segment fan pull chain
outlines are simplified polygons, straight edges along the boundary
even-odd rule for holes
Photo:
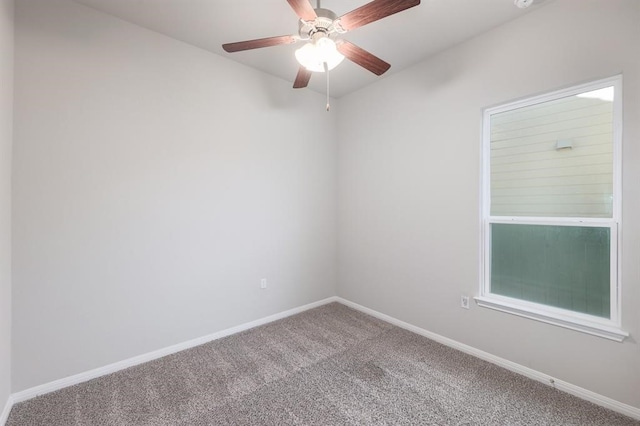
[[[328,112],[330,109],[330,105],[329,84],[329,71],[327,61],[323,63],[325,73],[326,75],[326,111]]]

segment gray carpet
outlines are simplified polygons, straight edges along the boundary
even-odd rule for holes
[[[12,409],[7,426],[69,425],[431,425],[640,425],[637,421],[599,407],[341,305],[333,303],[260,327],[18,404]]]

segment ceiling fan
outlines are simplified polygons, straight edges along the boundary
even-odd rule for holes
[[[390,64],[350,42],[337,36],[420,4],[420,0],[374,0],[350,12],[338,17],[333,11],[322,8],[318,0],[315,10],[308,0],[287,0],[290,6],[300,19],[298,35],[287,35],[223,44],[223,49],[227,52],[233,52],[294,43],[298,41],[307,41],[305,45],[298,49],[295,54],[300,66],[293,85],[294,88],[303,88],[307,86],[310,80],[312,72],[327,72],[337,66],[345,57],[353,62],[377,75],[381,75],[390,68]]]

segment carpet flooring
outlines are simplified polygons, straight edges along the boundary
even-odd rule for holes
[[[318,308],[200,346],[17,404],[13,408],[6,426],[69,425],[420,425],[640,425],[637,421],[605,409],[336,303]]]

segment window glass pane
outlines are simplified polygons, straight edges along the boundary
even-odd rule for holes
[[[610,318],[610,227],[553,226],[545,225],[491,224],[491,293],[502,295],[606,318]]]
[[[612,217],[613,179],[613,105],[614,87],[610,87],[491,115],[490,132],[491,216],[573,217]]]

